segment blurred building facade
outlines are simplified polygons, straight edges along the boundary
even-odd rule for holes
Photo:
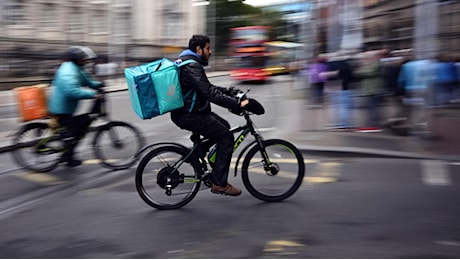
[[[8,77],[46,75],[50,76],[60,61],[63,52],[69,45],[86,45],[94,49],[102,59],[100,62],[117,62],[120,68],[161,57],[175,57],[181,49],[186,47],[187,41],[192,33],[206,33],[207,19],[212,21],[216,17],[206,17],[206,10],[211,2],[207,0],[73,0],[64,1],[42,0],[0,0],[0,77]],[[378,49],[385,48],[391,50],[414,49],[416,57],[433,56],[441,52],[460,53],[460,1],[432,0],[298,0],[296,5],[290,2],[290,6],[301,6],[301,12],[289,10],[292,23],[298,25],[297,31],[314,36],[299,36],[299,40],[306,43],[306,52],[314,54],[351,49]],[[300,17],[306,21],[296,21]]]
[[[179,51],[185,48],[192,33],[204,33],[205,29],[204,7],[194,5],[195,0],[74,0],[64,1],[42,0],[1,0],[0,5],[0,76],[9,77],[32,74],[41,75],[52,74],[54,66],[59,64],[64,50],[70,45],[84,45],[93,48],[101,58],[100,62],[117,62],[121,67],[131,63],[150,60],[160,57],[176,57]]]
[[[365,31],[365,37],[364,44],[370,49],[385,48],[390,50],[413,49],[416,58],[429,58],[443,52],[452,53],[460,53],[460,1],[430,0],[364,0],[364,16],[363,20]]]
[[[377,49],[400,50],[413,48],[416,58],[433,57],[441,52],[460,53],[460,1],[432,0],[316,0],[317,5],[316,12],[316,53],[329,53],[358,46],[362,49],[372,50]],[[359,39],[359,30],[362,30],[361,43],[349,42],[348,47],[344,47],[343,39],[352,33],[356,36],[350,38]],[[361,6],[362,11],[358,8],[350,9],[350,6]]]

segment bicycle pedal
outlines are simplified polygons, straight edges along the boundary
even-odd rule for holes
[[[208,180],[203,180],[204,185],[209,188],[210,188],[212,184],[211,180],[207,179]]]

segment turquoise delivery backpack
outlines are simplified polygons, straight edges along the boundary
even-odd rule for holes
[[[179,79],[179,67],[195,61],[193,60],[188,60],[184,62],[174,62],[162,57],[162,59],[154,61],[149,63],[124,69],[124,71],[131,103],[134,112],[142,119],[149,119],[166,113],[184,106],[183,97]]]

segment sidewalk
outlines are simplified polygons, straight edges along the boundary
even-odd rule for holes
[[[455,161],[460,161],[460,109],[440,111],[433,122],[438,138],[426,140],[411,136],[397,136],[387,129],[378,133],[344,132],[327,130],[328,119],[331,112],[328,106],[318,109],[310,109],[305,106],[306,101],[301,89],[291,89],[288,97],[290,115],[285,119],[286,123],[281,123],[276,132],[277,138],[287,139],[304,152],[321,153],[340,153],[344,155],[351,155],[385,157],[431,159]],[[12,149],[9,134],[18,126],[19,120],[14,118],[6,119],[0,118],[0,152],[7,152]],[[126,91],[126,85],[123,80],[118,79],[108,83],[108,91]],[[0,94],[0,104],[4,105],[13,100],[6,92]],[[209,72],[208,77],[226,76],[229,72]],[[358,108],[356,115],[358,121],[362,114]]]
[[[294,143],[304,152],[327,153],[345,153],[349,155],[359,155],[385,157],[431,159],[455,161],[460,161],[460,108],[448,108],[436,110],[431,120],[434,138],[425,138],[414,136],[405,136],[397,135],[386,127],[380,132],[369,133],[350,130],[345,131],[331,130],[327,128],[330,124],[330,119],[336,111],[331,111],[331,105],[326,105],[320,108],[312,108],[308,106],[301,89],[291,90],[289,102],[294,116],[298,117],[298,123],[284,132],[282,137]],[[354,108],[351,112],[353,121],[358,127],[363,122],[367,111],[363,108]],[[390,103],[384,106],[385,116],[394,115],[395,107]]]

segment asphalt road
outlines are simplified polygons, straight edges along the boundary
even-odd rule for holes
[[[31,204],[13,214],[1,214],[0,224],[2,248],[0,258],[458,258],[460,254],[460,214],[459,201],[460,190],[459,165],[446,165],[448,177],[441,182],[434,182],[425,176],[427,161],[403,159],[351,158],[326,158],[305,156],[308,174],[302,186],[294,196],[285,201],[277,203],[266,203],[253,198],[244,188],[239,178],[230,177],[230,182],[243,189],[243,194],[237,198],[215,195],[206,190],[201,191],[191,203],[179,210],[161,211],[151,208],[140,199],[134,187],[134,169],[118,172],[101,172],[91,165],[84,165],[76,172],[60,170],[49,175],[64,182],[47,186],[63,186],[46,195],[32,199]],[[18,173],[14,173],[15,178],[27,178]]]
[[[460,198],[460,164],[435,160],[313,156],[304,153],[307,175],[302,186],[294,196],[280,203],[265,203],[254,198],[246,191],[239,176],[228,178],[231,183],[243,189],[243,194],[237,198],[215,195],[206,190],[201,191],[192,202],[179,210],[161,211],[152,208],[143,202],[135,190],[134,181],[135,166],[127,170],[111,172],[97,165],[85,141],[79,148],[81,158],[85,160],[85,164],[72,170],[61,167],[47,174],[30,173],[11,164],[9,153],[0,154],[0,258],[460,258],[460,252]],[[268,116],[254,118],[266,138],[277,135],[287,123],[297,119],[289,117],[289,104],[283,104],[283,88],[290,86],[288,82],[278,82],[268,85],[253,85],[251,90],[266,106]],[[134,117],[123,93],[110,95],[113,117],[126,119],[142,129],[149,141],[172,140],[187,144],[189,134],[172,126],[168,116],[143,121]],[[242,122],[237,116],[226,115],[232,125]],[[222,85],[229,83],[227,78],[222,78]]]

